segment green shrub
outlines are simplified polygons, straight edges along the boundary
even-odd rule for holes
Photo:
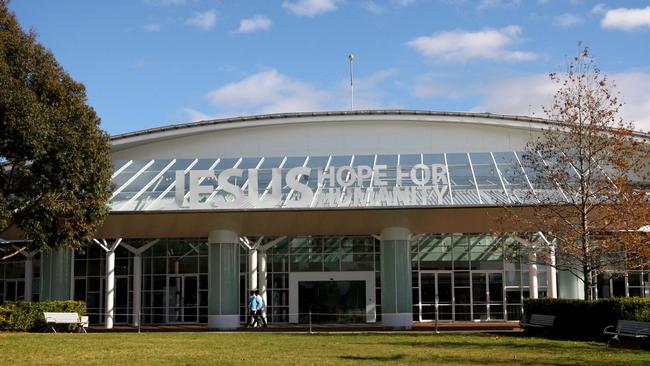
[[[610,298],[587,301],[583,300],[552,299],[546,298],[542,299],[524,299],[524,310],[526,321],[533,314],[556,315],[555,325],[550,334],[558,337],[576,339],[595,339],[602,337],[602,333],[605,327],[616,324],[619,319],[627,320],[650,321],[650,298]]]
[[[0,307],[0,329],[11,331],[19,331],[42,332],[51,328],[45,322],[43,312],[75,312],[81,315],[86,315],[86,304],[82,301],[53,301],[31,302],[20,301],[18,302],[7,302]],[[70,331],[74,331],[78,329],[78,325],[63,325],[56,328]]]

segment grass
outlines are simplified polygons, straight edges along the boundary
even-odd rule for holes
[[[325,365],[394,364],[505,365],[517,364],[538,365],[650,365],[650,351],[615,348],[608,348],[602,343],[564,341],[506,335],[482,334],[328,334],[314,335],[300,334],[179,332],[175,333],[142,333],[48,334],[0,333],[0,358],[4,365],[35,364],[170,364],[183,365],[206,364],[233,365]]]

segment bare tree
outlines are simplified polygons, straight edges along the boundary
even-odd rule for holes
[[[615,87],[595,64],[588,48],[584,48],[571,61],[565,74],[550,73],[550,77],[557,87],[553,102],[543,110],[550,122],[548,127],[542,130],[538,138],[527,145],[523,155],[523,163],[535,177],[535,187],[527,201],[538,204],[537,208],[517,217],[543,229],[556,244],[557,268],[571,271],[584,281],[586,299],[592,299],[593,275],[599,271],[610,269],[630,269],[643,264],[650,253],[645,234],[639,229],[648,224],[649,206],[644,185],[649,157],[646,135],[634,131],[633,125],[619,117],[618,113],[622,104],[617,94],[613,92]]]

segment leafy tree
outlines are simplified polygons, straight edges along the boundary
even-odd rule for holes
[[[541,207],[516,218],[543,229],[556,244],[557,268],[570,271],[582,278],[585,286],[585,298],[590,300],[594,276],[598,271],[628,269],[646,264],[650,251],[646,237],[639,229],[649,223],[650,209],[644,186],[649,159],[646,135],[634,131],[633,125],[617,116],[622,104],[617,94],[613,92],[615,87],[596,65],[587,47],[571,60],[565,75],[551,73],[550,77],[557,87],[553,101],[544,111],[550,122],[549,127],[542,130],[538,138],[526,146],[522,162],[536,178],[536,188],[526,200]]]
[[[23,238],[31,241],[35,247],[45,248],[65,246],[78,247],[89,242],[108,212],[107,202],[110,196],[111,161],[109,137],[99,127],[100,120],[88,105],[84,86],[71,78],[56,61],[52,53],[37,42],[34,32],[24,33],[14,15],[8,8],[8,1],[0,0],[0,239],[11,228],[19,230]]]

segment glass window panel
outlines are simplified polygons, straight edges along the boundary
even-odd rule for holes
[[[238,167],[238,168],[243,169],[249,169],[256,168],[260,162],[261,158],[256,157],[254,158],[243,158],[242,161]]]
[[[284,157],[266,157],[260,166],[259,169],[268,169],[275,168],[279,167],[279,166],[284,159]]]
[[[354,166],[365,165],[373,167],[375,156],[373,155],[355,155],[354,162]]]
[[[424,154],[423,157],[424,164],[428,165],[435,164],[445,164],[444,154]]]
[[[306,157],[287,157],[287,159],[283,167],[283,172],[285,173],[291,168],[303,166],[305,162]]]
[[[470,285],[469,272],[463,272],[458,271],[454,272],[454,286],[457,287],[469,287]]]
[[[413,166],[422,162],[422,156],[419,154],[401,154],[399,157],[399,164],[403,167],[408,168]]]
[[[377,164],[380,165],[386,165],[390,167],[395,167],[397,164],[397,155],[395,154],[392,154],[388,155],[377,155]]]
[[[180,273],[194,274],[199,272],[198,267],[198,257],[194,256],[188,256],[183,258],[180,261]]]
[[[521,282],[520,273],[521,272],[515,271],[507,271],[505,272],[506,278],[506,286],[519,286]]]
[[[150,162],[152,160],[133,160],[131,164],[123,170],[123,173],[130,172],[137,172]]]

